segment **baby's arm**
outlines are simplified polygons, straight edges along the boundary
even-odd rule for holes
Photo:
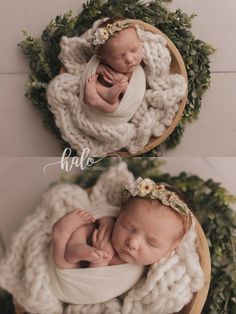
[[[54,262],[57,267],[62,268],[76,268],[76,264],[72,262],[68,262],[65,257],[66,253],[67,246],[73,233],[79,228],[87,224],[94,222],[94,217],[86,211],[80,209],[76,209],[65,215],[54,224],[52,230],[52,236],[53,258]]]

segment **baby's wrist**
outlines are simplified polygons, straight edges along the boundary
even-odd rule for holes
[[[115,218],[111,216],[105,216],[103,217],[102,217],[98,219],[98,223],[108,223],[116,221],[115,220]]]

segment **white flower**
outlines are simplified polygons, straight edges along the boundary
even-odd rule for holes
[[[108,30],[109,34],[112,30],[113,25],[111,24],[107,24],[106,29]]]
[[[98,29],[99,33],[100,39],[105,42],[109,37],[109,33],[107,29],[103,27]]]
[[[150,179],[147,178],[143,180],[144,179],[138,178],[137,182],[137,186],[139,191],[139,195],[142,197],[144,197],[152,192],[155,187],[155,186],[154,182]]]
[[[107,28],[98,28],[94,34],[93,43],[93,45],[98,46],[105,43],[105,41],[109,38],[109,34],[107,30],[105,29]]]
[[[130,184],[125,186],[126,189],[133,197],[137,195],[138,193],[137,185],[136,182],[132,184]]]

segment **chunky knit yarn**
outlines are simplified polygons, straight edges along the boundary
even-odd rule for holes
[[[79,156],[85,147],[89,147],[91,156],[103,156],[110,152],[113,152],[125,147],[130,153],[134,154],[143,149],[148,142],[151,136],[160,137],[172,122],[179,108],[179,102],[186,93],[186,83],[184,77],[178,74],[170,74],[170,68],[171,58],[170,53],[166,46],[166,40],[163,36],[147,31],[140,27],[136,26],[138,36],[143,43],[143,60],[145,64],[145,69],[147,84],[146,92],[142,103],[130,121],[119,126],[107,125],[89,120],[86,116],[79,98],[80,83],[85,66],[93,53],[91,45],[92,35],[97,26],[102,21],[100,20],[94,23],[93,27],[86,32],[80,37],[69,38],[64,36],[61,40],[61,52],[59,57],[67,72],[57,76],[50,82],[47,92],[47,98],[50,109],[54,115],[56,124],[59,129],[64,140],[68,142],[77,152]]]
[[[108,171],[101,175],[90,194],[77,185],[66,183],[60,183],[51,187],[43,194],[41,202],[33,214],[27,218],[21,228],[14,236],[6,254],[0,264],[0,286],[12,293],[15,299],[30,313],[45,314],[80,314],[84,313],[95,314],[150,314],[173,313],[179,310],[191,300],[193,293],[199,290],[203,285],[204,279],[195,245],[196,235],[194,229],[188,232],[175,252],[150,266],[147,275],[139,281],[137,285],[122,297],[113,299],[104,303],[88,305],[63,305],[54,295],[49,283],[48,260],[49,249],[51,242],[51,229],[53,224],[68,211],[79,207],[90,211],[98,218],[109,213],[114,216],[119,212],[120,191],[124,185],[133,181],[133,176],[127,169],[126,164],[122,162],[117,166],[112,167]]]

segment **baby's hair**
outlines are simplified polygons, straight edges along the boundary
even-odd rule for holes
[[[117,22],[126,20],[126,18],[122,17],[112,17],[107,20],[100,23],[97,28],[103,27],[107,27],[108,24],[112,24]],[[107,42],[111,39],[112,38],[108,39],[105,43],[101,45],[97,48],[96,52],[98,56],[102,56],[102,50],[103,50],[106,43]],[[129,29],[127,28],[132,28],[136,30],[135,25],[131,23],[128,27],[125,28]],[[115,33],[112,37],[113,38],[115,38],[119,33],[118,31],[116,35]]]
[[[181,219],[181,220],[183,224],[183,231],[179,236],[180,240],[182,238],[190,228],[192,224],[192,217],[189,215],[183,214],[178,212],[169,206],[167,205],[163,205],[162,202],[157,199],[151,199],[143,197],[138,196],[132,197],[134,196],[129,196],[128,200],[122,201],[121,205],[122,209],[126,209],[132,202],[139,200],[144,202],[150,206],[154,205],[155,206],[160,207],[164,206],[163,212],[167,211],[174,214]],[[165,183],[158,183],[157,186],[160,185],[164,185],[166,190],[173,192],[178,196],[181,201],[183,201],[190,209],[189,203],[183,194],[175,188]]]

